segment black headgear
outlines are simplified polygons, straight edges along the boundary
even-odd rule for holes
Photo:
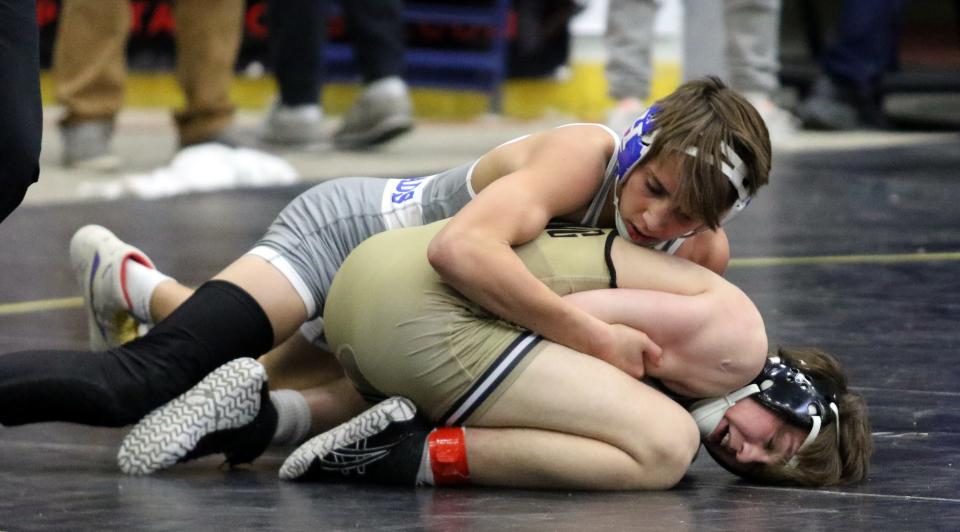
[[[760,404],[780,415],[789,422],[802,428],[809,429],[808,436],[798,450],[802,449],[816,439],[823,427],[832,422],[839,422],[838,400],[833,386],[824,379],[813,379],[800,369],[793,367],[775,356],[767,359],[761,373],[747,386],[723,397],[698,401],[691,406],[690,410],[700,429],[702,437],[706,437],[714,431],[727,409],[743,398],[754,396]],[[839,446],[839,428],[837,434]]]
[[[769,357],[761,373],[753,382],[761,388],[755,397],[761,404],[779,414],[792,423],[801,427],[811,429],[816,428],[817,432],[824,426],[839,419],[836,393],[833,387],[827,380],[811,378],[799,368],[795,368],[785,363],[778,357]]]

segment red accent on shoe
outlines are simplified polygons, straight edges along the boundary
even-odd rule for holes
[[[145,256],[137,253],[130,252],[121,260],[120,277],[121,291],[126,305],[126,309],[128,312],[132,311],[132,303],[127,290],[126,276],[127,274],[127,260],[132,260],[150,269],[156,269],[150,260]]]
[[[469,483],[469,468],[467,462],[464,431],[462,427],[444,427],[433,430],[428,437],[428,442],[431,468],[434,476],[434,481],[436,486],[457,485]]]

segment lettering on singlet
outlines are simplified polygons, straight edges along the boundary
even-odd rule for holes
[[[420,177],[392,179],[388,180],[381,199],[381,213],[386,229],[392,229],[423,225],[423,197],[426,184],[436,177],[435,175]]]
[[[601,229],[570,224],[562,222],[550,222],[546,229],[546,233],[553,238],[572,238],[581,237],[602,236],[606,233]]]
[[[395,204],[400,204],[413,198],[415,194],[416,189],[425,182],[425,177],[417,177],[413,178],[405,178],[396,180],[391,193],[391,201]]]

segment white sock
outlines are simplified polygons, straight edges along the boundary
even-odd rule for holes
[[[286,389],[285,390],[271,391],[269,395],[278,415],[277,427],[271,443],[275,445],[293,445],[301,443],[309,433],[311,426],[311,419],[310,408],[303,394],[298,391]]]
[[[424,443],[421,460],[416,479],[415,485],[418,486],[426,485],[433,486],[435,482],[430,459],[429,441]],[[429,435],[428,433],[427,439],[429,439]]]
[[[155,288],[162,282],[174,279],[156,270],[149,268],[131,259],[127,259],[124,265],[126,269],[125,286],[126,293],[130,300],[131,305],[130,312],[140,323],[154,324],[150,313],[150,301]]]

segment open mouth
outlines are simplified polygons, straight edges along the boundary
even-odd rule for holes
[[[730,424],[723,419],[708,439],[709,442],[726,451],[732,452],[732,449],[729,447],[731,438],[730,429]]]
[[[724,448],[732,452],[732,449],[730,449],[729,444],[731,436],[730,437],[729,427],[726,427],[724,430],[720,439],[719,445]]]
[[[647,243],[656,241],[657,239],[642,232],[632,223],[628,223],[628,231],[631,237],[634,241]]]

